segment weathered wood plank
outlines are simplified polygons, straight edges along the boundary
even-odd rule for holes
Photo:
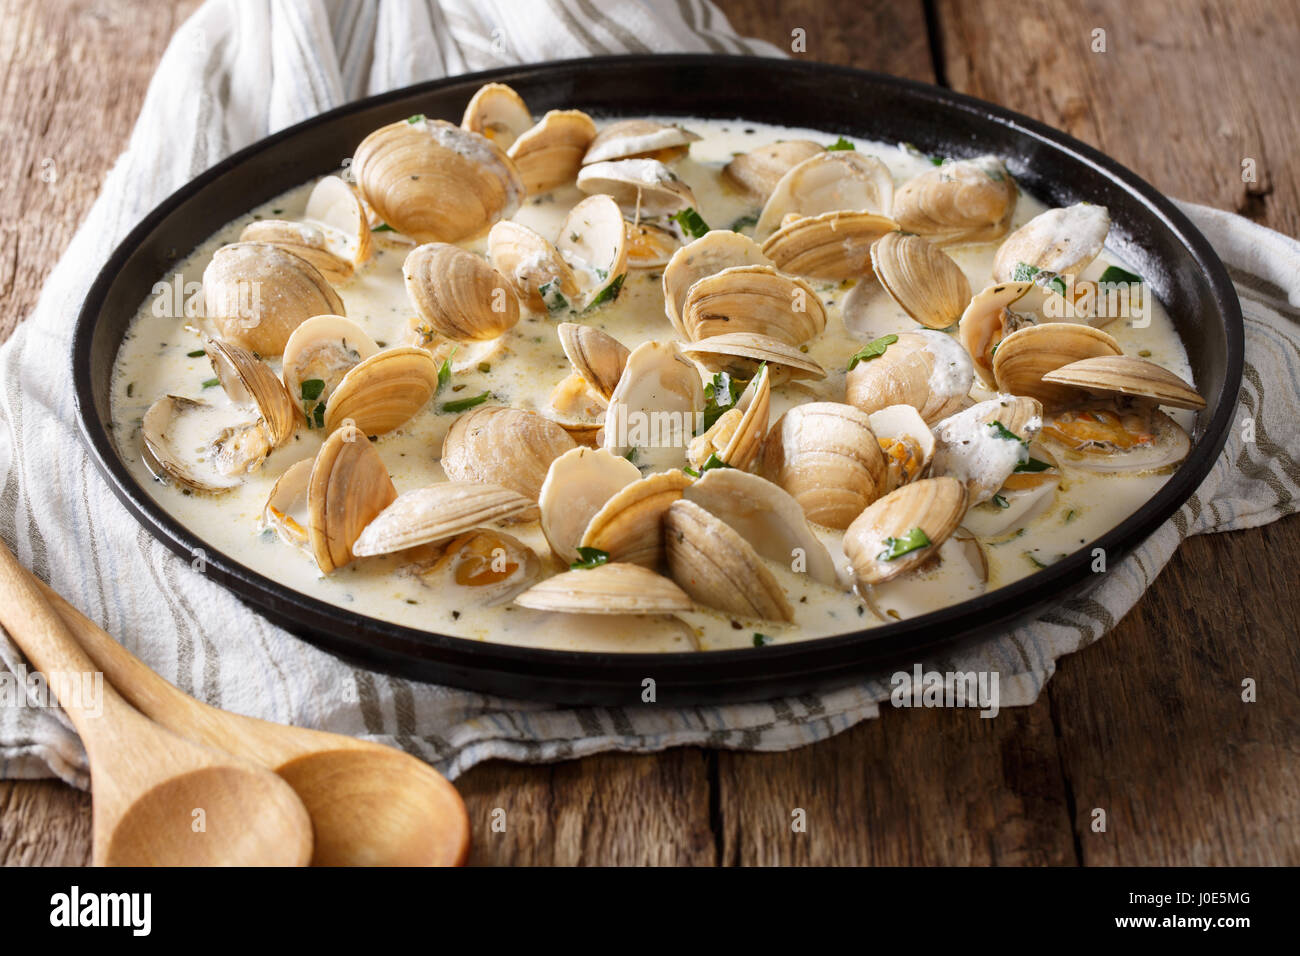
[[[34,781],[0,781],[0,866],[73,866],[90,865],[91,803],[89,795],[53,780]]]

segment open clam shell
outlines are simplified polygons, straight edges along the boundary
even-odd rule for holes
[[[587,114],[579,110],[551,110],[538,123],[521,134],[508,149],[508,155],[515,163],[527,193],[533,195],[544,193],[575,181],[582,166],[583,156],[596,134],[595,124]]]
[[[208,403],[174,395],[166,395],[153,403],[141,420],[142,460],[152,475],[162,482],[174,481],[191,490],[208,493],[221,493],[239,486],[248,472],[260,466],[272,449],[266,427],[261,422],[249,421],[243,409],[214,407]]]
[[[1000,392],[1036,398],[1046,406],[1065,404],[1080,397],[1077,389],[1072,386],[1044,381],[1044,376],[1064,366],[1088,358],[1121,356],[1122,351],[1115,339],[1104,331],[1084,324],[1059,322],[1022,327],[1001,341],[993,357],[992,369],[995,382]]]
[[[688,460],[693,467],[700,468],[713,454],[733,469],[747,470],[758,457],[768,428],[770,409],[770,375],[764,365],[758,374],[749,384],[738,398],[734,407],[723,413],[709,430],[693,439],[688,449]]]
[[[931,473],[936,476],[949,476],[963,482],[967,487],[972,505],[988,501],[1029,457],[1028,446],[1037,438],[1042,426],[1042,405],[1034,398],[1008,395],[1000,396],[978,403],[943,420],[934,428],[937,441]]]
[[[839,581],[834,561],[829,552],[813,532],[799,503],[782,488],[760,476],[732,468],[710,470],[684,490],[683,497],[704,509],[739,533],[762,557],[790,567],[801,567],[811,578],[831,587],[839,587]]]
[[[671,230],[655,224],[646,222],[635,223],[625,220],[624,224],[627,255],[627,265],[629,269],[652,269],[664,267],[681,246],[681,242],[676,233]]]
[[[936,606],[936,595],[943,595],[943,603],[952,604],[978,596],[986,591],[988,580],[988,561],[983,545],[963,527],[959,528],[934,550],[934,554],[908,573],[859,591],[862,600],[881,621],[903,620],[929,613]]]
[[[510,282],[517,295],[535,311],[546,312],[553,306],[557,310],[577,301],[580,294],[576,274],[553,244],[530,228],[509,220],[496,223],[488,235],[488,257],[496,270]]]
[[[630,351],[612,336],[594,327],[570,322],[558,324],[557,333],[562,349],[576,372],[594,391],[607,401],[611,398],[627,364]]]
[[[354,367],[377,353],[379,348],[369,334],[356,323],[344,317],[335,315],[319,315],[306,320],[289,336],[282,359],[281,378],[290,398],[300,402],[309,421],[313,421],[316,405],[324,406],[345,375]]]
[[[876,157],[852,150],[836,151],[821,150],[786,171],[774,187],[762,210],[755,231],[757,236],[766,236],[775,231],[788,216],[809,217],[835,211],[856,211],[888,216],[893,202],[894,183],[888,168]]]
[[[876,277],[888,295],[914,320],[931,329],[945,329],[957,323],[972,297],[969,282],[964,272],[951,257],[922,237],[892,231],[879,239],[871,246],[871,258]]]
[[[555,554],[562,560],[571,562],[578,559],[577,547],[593,517],[618,491],[641,479],[640,470],[626,459],[612,454],[606,450],[577,447],[566,452],[552,461],[538,496],[542,531]]]
[[[824,152],[824,146],[809,140],[788,140],[777,143],[768,144],[734,156],[723,170],[724,177],[737,187],[761,203],[765,203],[784,175],[793,167],[812,157]]]
[[[495,269],[480,257],[456,246],[444,243],[428,243],[411,250],[403,264],[403,275],[408,296],[423,321],[437,333],[456,340],[479,340],[496,338],[515,326],[520,318],[519,305],[511,284]]]
[[[729,332],[749,332],[775,338],[795,347],[818,335],[826,326],[826,309],[813,289],[801,279],[783,274],[770,266],[748,265],[728,268],[698,280],[689,289],[682,305],[681,324],[688,338],[694,341]]]
[[[1042,381],[1049,383],[1070,386],[1098,395],[1118,395],[1151,400],[1158,404],[1178,408],[1199,410],[1206,407],[1206,403],[1193,386],[1169,370],[1144,359],[1125,356],[1104,355],[1076,361],[1045,374]]]
[[[518,170],[502,149],[486,137],[444,121],[415,116],[380,128],[365,138],[356,150],[351,166],[362,196],[387,225],[421,243],[462,241],[484,234],[494,222],[514,215],[525,192]],[[319,309],[319,313],[342,311],[337,309]]]
[[[360,557],[393,553],[417,546],[445,541],[490,523],[519,517],[534,507],[534,501],[502,486],[485,483],[450,481],[407,492],[393,498],[368,522],[355,540],[352,548],[353,554]]]
[[[900,487],[867,507],[848,527],[844,536],[844,550],[850,561],[858,586],[864,590],[908,572],[929,559],[958,526],[967,509],[968,495],[965,484],[953,478],[939,477],[923,479]],[[929,542],[902,554],[894,542]]]
[[[1052,506],[1063,477],[1058,460],[1040,442],[1029,447],[1030,456],[1048,465],[1046,469],[1033,472],[1015,472],[1005,480],[994,498],[980,504],[972,503],[963,521],[963,528],[983,538],[999,537],[1025,525]]]
[[[676,343],[649,341],[641,344],[629,354],[622,374],[610,398],[605,420],[603,447],[622,457],[637,448],[637,464],[655,467],[679,467],[685,459],[686,449],[697,428],[697,420],[705,405],[703,387],[697,367],[685,357]]]
[[[532,609],[582,614],[659,614],[690,610],[694,607],[690,597],[672,581],[640,565],[618,562],[602,564],[590,569],[568,571],[542,581],[516,597],[515,603]]]
[[[825,370],[796,347],[776,338],[751,332],[732,332],[713,336],[683,346],[683,352],[712,372],[724,371],[736,378],[748,380],[754,378],[760,365],[767,365],[773,387],[792,380],[826,378]]]
[[[903,230],[923,236],[940,246],[990,241],[1006,234],[1015,209],[1018,192],[1015,182],[999,158],[992,156],[982,157],[948,162],[926,171],[904,184],[895,194],[892,216]]]
[[[343,301],[321,272],[305,260],[273,244],[257,242],[240,242],[219,248],[203,272],[204,314],[217,329],[220,337],[267,357],[280,355],[292,331],[306,319],[319,314],[345,314]]]
[[[541,410],[541,414],[560,425],[578,444],[595,448],[608,406],[607,402],[578,372],[573,372],[558,383],[552,391],[546,407]]]
[[[763,243],[761,249],[782,271],[802,276],[827,279],[845,279],[872,275],[871,246],[884,235],[899,228],[894,220],[874,213],[851,211],[836,211],[794,219],[773,232]]]
[[[338,176],[329,175],[321,178],[309,194],[304,213],[306,221],[322,229],[327,250],[355,265],[359,265],[369,259],[372,252],[371,228],[364,203],[350,185]]]
[[[282,384],[271,369],[252,352],[233,343],[209,338],[205,343],[205,351],[226,394],[235,405],[251,406],[264,424],[272,447],[279,447],[292,435],[297,419],[295,406]]]
[[[1029,324],[1016,313],[1011,311],[1011,306],[1027,294],[1033,285],[1028,282],[1007,282],[990,285],[972,298],[962,314],[959,322],[958,337],[972,359],[975,371],[986,385],[995,385],[992,369],[993,356],[1002,339],[1018,329],[1023,324]]]
[[[328,436],[317,454],[308,480],[307,499],[309,524],[308,535],[310,548],[322,573],[327,574],[351,562],[356,555],[353,548],[365,528],[398,497],[385,464],[372,443],[355,429],[339,429]]]
[[[667,509],[680,498],[692,479],[680,471],[668,471],[650,475],[628,484],[613,494],[590,519],[578,546],[604,551],[612,562],[628,562],[655,569],[663,563],[663,517]]]
[[[1005,240],[994,258],[993,275],[995,282],[1005,282],[1017,278],[1016,269],[1022,264],[1038,270],[1063,275],[1079,275],[1101,252],[1110,227],[1110,217],[1106,207],[1087,203],[1079,203],[1068,207],[1050,209],[1033,218]]]
[[[533,125],[532,115],[525,102],[514,89],[505,84],[489,83],[481,86],[468,103],[461,122],[461,128],[486,137],[502,149],[509,149],[514,142]]]
[[[916,408],[910,405],[901,404],[886,407],[869,414],[869,424],[877,439],[885,459],[887,474],[886,488],[892,490],[927,474],[937,444],[933,433]]]
[[[627,254],[625,224],[618,207],[609,196],[593,195],[576,204],[564,219],[555,247],[574,272],[581,292],[583,309],[604,298],[609,287],[621,282],[627,271]]]
[[[535,552],[516,537],[496,529],[475,529],[464,533],[443,545],[441,555],[430,562],[418,562],[405,569],[424,585],[443,594],[460,595],[474,606],[491,607],[506,603],[539,579],[542,572],[542,563]]]
[[[754,549],[737,531],[692,501],[679,499],[668,508],[663,518],[667,562],[672,578],[697,602],[742,618],[788,622],[793,621],[794,613],[782,587]]]
[[[576,180],[578,188],[587,194],[608,194],[625,213],[636,218],[665,216],[696,205],[695,197],[689,186],[661,162],[650,159],[623,159],[593,163],[583,167]]]
[[[761,473],[789,493],[800,505],[809,521],[831,528],[843,529],[868,505],[885,492],[887,477],[886,463],[878,441],[871,429],[867,414],[849,405],[826,402],[814,402],[792,407],[773,426],[764,444]]]
[[[577,446],[561,426],[534,412],[502,406],[485,405],[461,414],[448,431],[442,447],[442,467],[452,480],[498,484],[536,502],[552,462],[561,455]]]
[[[1087,402],[1049,411],[1045,416],[1042,431],[1043,442],[1055,450],[1062,463],[1081,470],[1133,474],[1165,470],[1181,462],[1190,450],[1190,439],[1186,431],[1150,401],[1123,399]]]
[[[970,357],[958,341],[939,331],[919,330],[899,334],[879,357],[860,361],[846,376],[846,394],[848,403],[870,414],[892,405],[905,404],[914,406],[929,425],[958,410],[967,398],[975,376]]]
[[[309,537],[310,518],[308,504],[308,486],[314,463],[314,459],[305,459],[296,463],[286,470],[275,483],[264,507],[260,527],[273,529],[282,542],[288,545],[311,553]]]
[[[744,235],[724,230],[714,230],[682,247],[672,256],[664,270],[662,280],[666,312],[675,329],[685,337],[686,333],[681,320],[687,295],[691,287],[699,280],[732,267],[743,266],[773,266],[772,262],[762,252],[758,244]]]
[[[324,407],[323,423],[326,430],[332,432],[349,422],[366,436],[380,436],[401,427],[418,413],[436,393],[438,385],[438,364],[427,350],[413,346],[395,346],[375,353],[349,370],[337,384]]]
[[[645,119],[629,119],[612,123],[599,132],[590,144],[582,160],[584,166],[606,161],[639,158],[669,162],[687,154],[690,143],[701,139],[698,135],[678,126]]]

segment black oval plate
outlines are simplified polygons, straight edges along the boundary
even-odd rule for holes
[[[643,679],[655,679],[659,704],[705,703],[772,697],[845,684],[866,670],[1003,629],[1098,583],[1090,567],[1090,548],[1103,547],[1111,567],[1172,515],[1204,479],[1227,438],[1242,370],[1243,332],[1239,303],[1226,271],[1207,242],[1165,197],[1127,170],[1080,142],[1018,114],[946,90],[878,74],[806,62],[706,55],[591,58],[503,69],[435,81],[352,103],[266,138],[224,160],[172,195],[131,232],[101,271],[79,314],[73,345],[74,380],[83,433],[98,466],[126,507],[165,545],[187,559],[202,542],[165,512],[137,483],[116,450],[109,428],[111,365],[130,321],[158,277],[226,222],[309,178],[334,171],[373,128],[416,113],[457,121],[472,93],[486,81],[513,85],[534,111],[577,107],[599,115],[676,115],[747,119],[892,142],[909,142],[928,153],[962,158],[988,152],[1001,155],[1024,189],[1054,206],[1085,200],[1109,206],[1114,224],[1108,242],[1144,276],[1174,319],[1209,409],[1200,414],[1191,455],[1155,496],[1111,532],[1040,572],[972,600],[888,626],[799,643],[708,653],[638,654],[562,652],[485,643],[410,629],[350,612],[284,587],[208,547],[207,572],[271,620],[318,646],[368,666],[413,678],[505,695],[581,704],[626,704],[640,701]]]

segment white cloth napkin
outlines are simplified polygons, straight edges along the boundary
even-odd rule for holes
[[[98,266],[132,226],[166,195],[227,154],[274,131],[357,97],[449,74],[520,62],[615,52],[708,51],[780,55],[774,46],[736,36],[722,15],[705,0],[431,0],[427,3],[347,0],[210,0],[177,33],[158,67],[128,149],[44,289],[34,313],[0,350],[0,535],[27,565],[166,678],[208,703],[267,719],[356,735],[403,747],[453,776],[488,757],[547,762],[607,750],[650,751],[686,744],[765,750],[788,749],[827,737],[875,715],[890,691],[888,673],[840,691],[758,704],[682,709],[573,709],[490,697],[359,670],[277,629],[153,540],[117,502],[82,450],[75,423],[69,362],[71,324]],[[1236,274],[1246,319],[1247,369],[1238,416],[1256,419],[1253,443],[1237,427],[1208,480],[1186,506],[1086,598],[1067,602],[1038,621],[937,663],[942,670],[999,671],[1002,707],[1032,703],[1054,671],[1056,659],[1096,640],[1134,604],[1185,535],[1255,526],[1294,511],[1300,478],[1295,459],[1300,446],[1300,244],[1225,212],[1183,205]],[[57,776],[79,787],[88,786],[84,751],[61,710],[38,706],[42,696],[12,643],[0,631],[0,656],[14,674],[0,673],[0,777]]]

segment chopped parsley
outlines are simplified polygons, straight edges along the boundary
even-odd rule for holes
[[[895,334],[888,334],[872,341],[850,357],[847,368],[851,372],[861,361],[867,361],[882,356],[889,346],[897,342],[899,337]]]
[[[989,423],[989,426],[999,438],[1006,440],[1015,441],[1023,445],[1026,442],[1013,432],[1008,429],[998,420]]]
[[[205,389],[215,387],[220,384],[219,378],[213,377],[202,382],[202,388]]]
[[[590,311],[617,299],[627,274],[621,274],[603,288],[600,291],[584,311]]]
[[[856,146],[841,135],[834,143],[826,147],[827,151],[838,151],[855,150]]]
[[[999,494],[994,494],[991,500],[994,505],[1000,509],[1005,509],[1009,508],[1009,503],[1003,495]]]
[[[323,393],[326,383],[320,379],[309,379],[301,382],[300,390],[305,418],[309,429],[324,427],[324,419],[325,403],[318,401]]]
[[[424,114],[415,114],[407,118],[407,123],[413,125],[425,121],[426,118]]]
[[[758,632],[753,632],[753,646],[758,647],[766,646],[771,643],[773,639],[768,635]]]
[[[713,381],[705,385],[704,390],[706,404],[703,414],[703,424],[706,431],[713,426],[725,411],[734,406],[744,389],[743,383],[735,381],[727,372],[718,372],[713,377]]]
[[[376,226],[371,229],[372,233],[391,232],[395,231],[391,226],[385,223],[381,223],[380,225]]]
[[[322,379],[308,379],[301,382],[301,398],[307,401],[316,401],[324,391],[325,383]]]
[[[548,313],[554,314],[559,311],[571,309],[570,304],[560,289],[558,280],[553,280],[540,286],[537,291],[542,298]]]
[[[718,457],[717,453],[711,453],[698,471],[693,469],[688,466],[683,468],[684,472],[692,477],[698,478],[704,473],[711,470],[722,468],[731,468],[732,466]]]
[[[1103,272],[1098,281],[1102,284],[1139,284],[1143,282],[1142,277],[1116,266],[1109,266]]]
[[[187,352],[187,357],[194,358],[201,357],[206,354],[205,350],[201,349]]]
[[[491,395],[491,391],[485,391],[482,393],[473,397],[451,401],[443,404],[442,409],[445,412],[459,412],[467,410],[485,402]]]
[[[457,348],[453,347],[439,368],[437,376],[437,385],[435,395],[450,383],[452,376],[451,360]]]
[[[699,238],[709,232],[710,228],[694,208],[689,207],[669,217],[682,228],[683,232],[694,238]]]
[[[635,464],[639,453],[639,449],[633,446],[623,457],[628,461]]]
[[[582,570],[591,569],[607,563],[609,559],[608,552],[595,548],[587,547],[577,547],[579,559],[570,564],[571,570]]]
[[[1037,473],[1045,471],[1052,467],[1050,463],[1031,457],[1029,457],[1026,461],[1018,464],[1013,471],[1021,473]]]
[[[915,527],[901,537],[888,536],[884,539],[883,544],[885,549],[877,555],[877,560],[886,561],[892,561],[909,553],[928,547],[932,543],[922,528]]]
[[[744,215],[733,221],[728,230],[739,233],[746,228],[756,226],[758,221],[758,217],[754,215]]]
[[[1038,267],[1022,262],[1017,262],[1013,272],[1013,280],[1019,282],[1032,282],[1044,287],[1049,287],[1060,295],[1065,297],[1067,290],[1065,280],[1055,273],[1049,271],[1045,272]]]
[[[1044,569],[1049,566],[1037,559],[1032,552],[1026,551],[1022,553],[1037,569]]]

